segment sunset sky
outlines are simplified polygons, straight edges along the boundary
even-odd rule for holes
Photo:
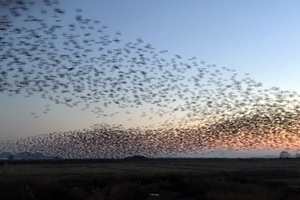
[[[300,2],[296,0],[285,1],[275,0],[258,0],[246,1],[226,0],[204,1],[178,0],[162,1],[156,0],[122,1],[112,0],[108,1],[90,0],[84,1],[74,0],[60,2],[59,7],[67,13],[60,18],[66,26],[74,21],[76,9],[82,9],[82,17],[100,21],[100,26],[107,26],[106,33],[115,36],[117,32],[121,33],[119,47],[128,42],[135,42],[139,37],[147,44],[151,44],[157,51],[168,50],[164,57],[168,60],[179,54],[184,61],[197,56],[197,63],[203,61],[207,64],[213,64],[235,70],[238,76],[244,77],[245,73],[249,73],[251,78],[263,84],[263,90],[272,87],[279,87],[283,90],[294,91],[300,94],[300,81],[299,77],[300,71],[300,15],[299,10]],[[160,122],[160,118],[150,122],[147,118],[140,117],[142,112],[149,113],[149,107],[132,110],[131,117],[124,113],[129,109],[121,110],[114,106],[110,107],[108,113],[121,112],[113,117],[104,117],[96,118],[95,114],[88,110],[82,111],[84,105],[71,108],[61,104],[57,105],[50,100],[42,99],[40,94],[35,94],[27,99],[24,93],[10,97],[5,93],[0,93],[0,139],[5,140],[63,131],[83,129],[102,122],[118,124],[122,124],[126,127],[132,127]],[[37,4],[32,14],[51,21],[52,19],[39,13],[40,8]],[[13,18],[15,26],[23,27],[22,21]],[[42,113],[47,109],[46,105],[50,105],[51,110],[46,114]]]

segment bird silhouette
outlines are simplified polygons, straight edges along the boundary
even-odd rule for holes
[[[99,118],[113,118],[125,112],[129,120],[133,120],[130,109],[137,108],[142,110],[140,117],[147,117],[154,125],[128,128],[115,124],[102,124],[83,130],[46,134],[21,139],[0,142],[0,151],[15,151],[42,152],[47,155],[58,155],[65,158],[100,158],[123,157],[137,154],[151,156],[187,154],[209,151],[224,150],[252,150],[264,146],[269,149],[282,147],[299,149],[299,121],[300,117],[299,96],[296,92],[280,90],[277,86],[265,89],[262,84],[250,78],[250,74],[240,75],[233,69],[211,65],[194,57],[187,59],[177,54],[171,59],[167,56],[168,50],[159,50],[140,39],[130,42],[122,42],[121,31],[109,36],[107,31],[108,27],[98,20],[84,18],[82,9],[77,9],[73,21],[66,23],[59,17],[69,14],[60,7],[56,1],[44,0],[39,14],[33,15],[31,9],[35,8],[34,2],[12,1],[2,1],[0,24],[0,92],[11,96],[23,94],[27,97],[38,94],[44,99],[70,107],[80,106],[84,109],[89,109]],[[51,110],[49,104],[42,113],[47,115]],[[24,24],[13,24],[16,18],[22,20]],[[118,112],[110,112],[113,106],[119,107]],[[40,118],[41,114],[31,113],[34,118]],[[155,122],[163,117],[165,121]],[[150,106],[150,112],[144,109]]]

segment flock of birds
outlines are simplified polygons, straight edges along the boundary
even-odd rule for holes
[[[16,140],[0,141],[0,151],[8,151],[19,152],[24,151],[35,152],[67,158],[108,158],[134,155],[159,156],[170,156],[220,150],[250,150],[264,148],[282,148],[300,150],[299,131],[300,109],[299,96],[296,92],[284,91],[277,87],[266,89],[247,74],[242,77],[235,70],[215,65],[209,65],[195,57],[185,59],[179,55],[170,56],[167,50],[157,50],[150,44],[144,43],[142,39],[125,43],[121,41],[121,32],[109,35],[107,31],[108,27],[102,25],[99,20],[84,19],[82,9],[77,9],[74,21],[66,23],[63,18],[67,13],[59,7],[59,1],[44,0],[36,5],[35,1],[1,1],[0,16],[0,92],[9,95],[24,95],[28,97],[36,94],[57,104],[63,104],[70,107],[82,106],[83,109],[90,109],[98,118],[115,117],[123,111],[130,117],[131,109],[143,110],[141,116],[152,122],[160,118],[165,120],[151,126],[125,128],[120,125],[98,123],[89,129],[40,135]],[[34,7],[38,7],[41,11],[35,15],[30,11]],[[51,110],[51,105],[46,105],[45,115]],[[36,113],[31,114],[38,117]]]

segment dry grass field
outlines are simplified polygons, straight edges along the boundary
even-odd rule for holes
[[[300,199],[300,159],[136,159],[128,160],[73,160],[41,161],[6,161],[1,163],[0,168],[0,199],[114,199],[207,199],[216,200],[239,199],[272,199],[276,200],[285,199]]]

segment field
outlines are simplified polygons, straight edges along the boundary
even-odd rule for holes
[[[216,200],[239,199],[269,199],[276,200],[300,199],[300,159],[144,159],[101,160],[67,160],[23,161],[1,161],[0,166],[0,199],[114,199],[205,199]]]

